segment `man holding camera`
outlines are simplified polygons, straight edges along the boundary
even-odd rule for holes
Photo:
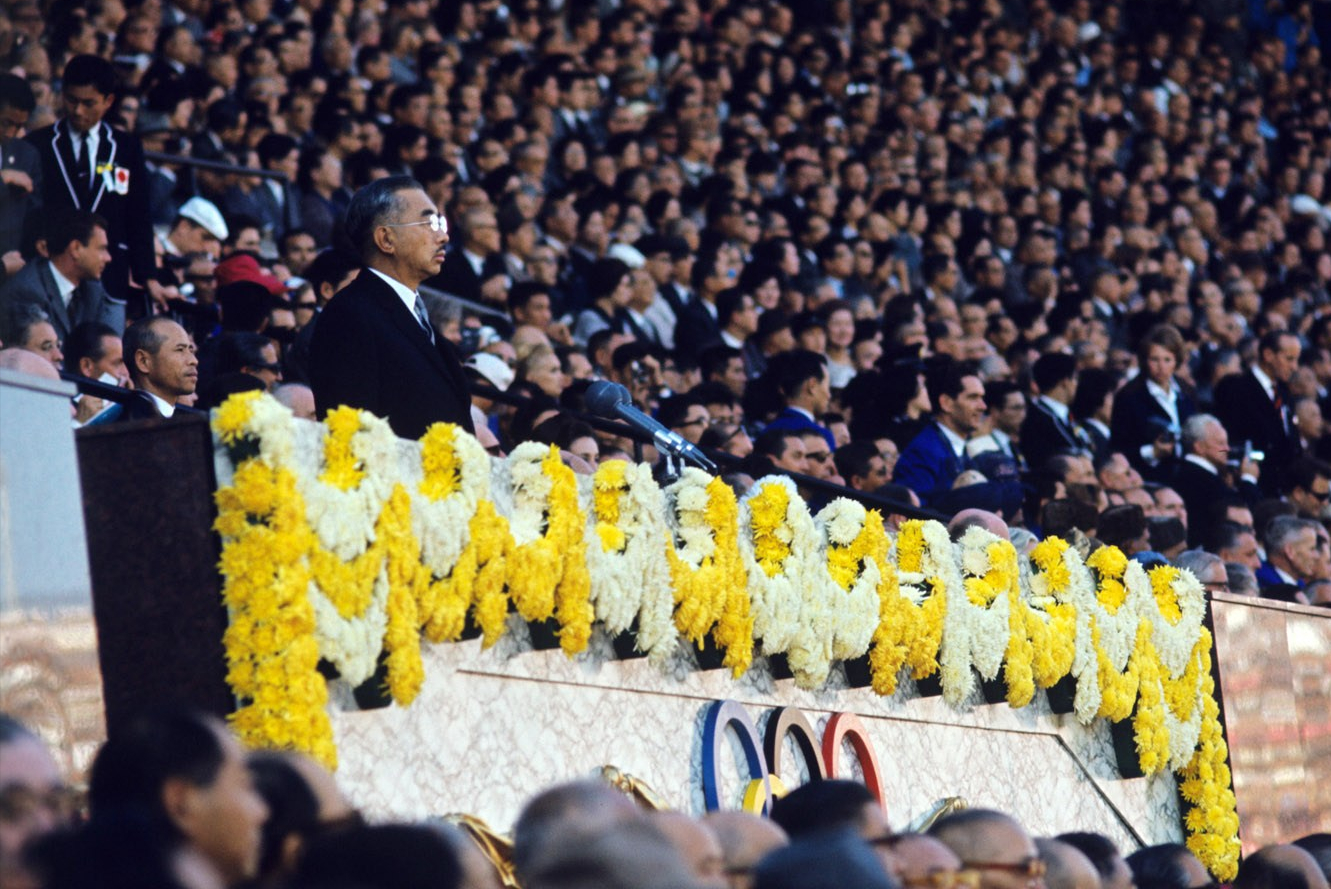
[[[1170,485],[1183,499],[1187,514],[1192,519],[1188,524],[1188,542],[1190,547],[1201,546],[1208,541],[1215,521],[1225,519],[1224,511],[1218,507],[1228,498],[1239,496],[1251,506],[1262,497],[1257,482],[1262,471],[1259,462],[1245,453],[1238,463],[1230,461],[1229,437],[1225,428],[1216,417],[1208,414],[1194,414],[1183,423],[1182,442],[1185,455],[1176,465]]]

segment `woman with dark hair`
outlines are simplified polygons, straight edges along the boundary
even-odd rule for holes
[[[1196,412],[1195,402],[1179,382],[1175,372],[1187,359],[1187,350],[1182,335],[1171,325],[1161,324],[1148,331],[1138,346],[1138,375],[1116,394],[1111,421],[1111,440],[1113,449],[1122,452],[1143,475],[1149,478],[1159,475],[1162,461],[1173,455],[1183,423]]]

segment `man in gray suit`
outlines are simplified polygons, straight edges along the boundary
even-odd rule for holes
[[[38,202],[41,191],[41,161],[38,152],[22,138],[28,118],[35,106],[35,97],[25,78],[4,72],[0,77],[0,284],[24,266],[22,253],[25,222]]]
[[[8,314],[19,305],[36,305],[47,314],[60,339],[64,340],[75,325],[87,321],[98,321],[118,332],[125,328],[124,304],[111,298],[99,279],[111,259],[105,221],[101,216],[86,211],[54,207],[49,211],[45,234],[48,256],[35,259],[0,286],[0,307]]]

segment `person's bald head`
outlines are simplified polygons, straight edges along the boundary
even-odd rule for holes
[[[769,819],[745,812],[735,811],[715,811],[704,816],[702,822],[716,836],[722,851],[728,882],[731,889],[748,889],[752,884],[752,871],[758,862],[769,853],[788,844],[789,840],[784,830]]]
[[[969,527],[981,527],[1003,540],[1007,540],[1010,532],[1009,527],[1002,517],[991,511],[975,508],[969,508],[959,511],[948,524],[949,533],[953,540],[959,540]]]
[[[540,858],[558,844],[557,839],[570,834],[591,833],[623,822],[640,820],[642,813],[629,797],[605,784],[591,780],[580,780],[554,786],[538,794],[527,803],[514,826],[513,864],[519,877],[526,884],[526,875]]]
[[[929,885],[929,881],[942,879],[938,875],[955,873],[962,869],[962,861],[949,847],[936,838],[923,834],[908,833],[899,835],[892,848],[898,869],[898,876],[903,884]]]
[[[981,871],[981,889],[1005,889],[1029,884],[1027,878],[1004,868],[1039,859],[1039,854],[1034,842],[1022,825],[1009,815],[994,810],[968,809],[944,817],[934,824],[927,833],[948,846],[961,860],[964,866]]]
[[[1245,857],[1232,884],[1233,889],[1328,889],[1328,882],[1313,855],[1296,845],[1271,845]]]
[[[1088,857],[1070,844],[1049,838],[1037,838],[1035,842],[1040,855],[1047,867],[1045,882],[1048,889],[1101,889],[1100,875]]]
[[[12,347],[0,350],[0,367],[31,375],[53,379],[60,379],[59,374],[52,362],[29,350],[17,347]]]
[[[666,838],[678,853],[700,886],[716,889],[727,889],[728,885],[725,876],[725,861],[720,843],[709,828],[695,819],[683,813],[671,811],[651,812],[649,820]]]

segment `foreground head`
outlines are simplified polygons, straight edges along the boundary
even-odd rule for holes
[[[726,889],[725,866],[722,849],[716,837],[709,828],[695,819],[681,812],[666,811],[652,813],[648,816],[651,824],[656,827],[674,848],[700,886],[716,889]]]
[[[140,718],[110,737],[93,762],[89,784],[89,801],[93,818],[144,817],[166,835],[179,837],[204,855],[228,886],[257,874],[261,845],[261,829],[268,815],[268,808],[254,788],[241,745],[219,720],[190,711],[170,710]]]
[[[1316,859],[1310,852],[1296,845],[1271,845],[1263,848],[1244,858],[1233,884],[1234,889],[1327,889],[1327,880]]]
[[[1100,889],[1101,885],[1100,877],[1095,867],[1087,857],[1073,846],[1055,839],[1037,838],[1036,844],[1047,869],[1045,880],[1048,889]]]
[[[850,886],[859,889],[896,889],[898,882],[887,873],[880,858],[869,844],[852,830],[843,829],[818,833],[801,838],[767,856],[756,868],[754,878],[755,889],[843,889]]]
[[[1143,848],[1131,854],[1126,859],[1138,889],[1196,889],[1212,886],[1212,880],[1198,859],[1182,844],[1170,843]]]
[[[733,811],[715,811],[704,816],[703,822],[715,835],[721,846],[728,882],[731,889],[749,889],[752,885],[752,871],[759,861],[769,853],[788,844],[789,840],[784,830],[769,819],[745,812]]]
[[[18,721],[0,712],[0,884],[18,889],[35,886],[36,882],[22,863],[23,850],[32,842],[56,829],[67,820],[70,813],[69,799],[56,764],[42,741]]]
[[[458,889],[461,874],[458,862],[447,841],[434,828],[414,825],[390,824],[355,828],[333,836],[325,836],[311,842],[290,885],[296,889],[337,886],[354,886],[360,889]]]
[[[981,875],[980,889],[1043,889],[1044,864],[1033,840],[1021,824],[1006,814],[992,810],[972,809],[949,815],[941,819],[930,828],[929,834],[947,845],[961,860],[964,868],[979,871]]]
[[[546,790],[531,799],[521,812],[514,827],[513,863],[519,879],[525,884],[529,873],[539,864],[544,856],[558,849],[560,839],[576,833],[593,833],[613,825],[641,819],[641,812],[629,797],[601,782],[582,780],[559,785]]]

